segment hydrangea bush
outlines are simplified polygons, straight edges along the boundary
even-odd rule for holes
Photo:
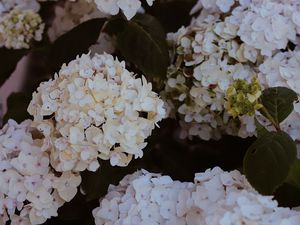
[[[22,58],[27,58],[27,64],[23,71],[25,77],[20,92],[11,94],[7,100],[7,110],[0,121],[0,225],[62,224],[83,225],[169,225],[173,224],[192,225],[300,225],[300,212],[295,207],[300,206],[300,151],[300,48],[300,2],[296,0],[71,0],[1,0],[0,5],[0,86],[4,85]]]

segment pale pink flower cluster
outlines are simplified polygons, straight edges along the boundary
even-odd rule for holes
[[[54,79],[47,82],[43,82],[34,94],[28,109],[29,113],[34,116],[34,120],[38,127],[52,146],[51,163],[57,171],[82,171],[86,169],[93,171],[97,170],[99,166],[98,159],[110,160],[111,165],[126,166],[131,161],[132,157],[138,158],[143,156],[143,148],[148,144],[144,141],[150,135],[155,126],[165,115],[164,103],[152,90],[152,86],[144,77],[138,78],[125,68],[125,62],[120,62],[112,56],[107,54],[91,56],[87,54],[76,58],[67,65],[63,65],[59,73],[54,75]]]
[[[18,124],[14,120],[9,120],[7,124],[0,130],[0,218],[0,224],[5,224],[9,219],[12,225],[22,225],[41,224],[51,217],[56,216],[58,208],[62,206],[64,202],[69,201],[74,197],[77,192],[77,188],[81,181],[80,175],[70,172],[58,173],[54,171],[50,163],[50,156],[51,146],[45,143],[42,136],[33,126],[32,121],[28,120]]]
[[[169,176],[162,176],[158,174],[153,174],[143,170],[127,176],[122,180],[118,186],[111,185],[106,196],[100,200],[100,206],[93,211],[96,225],[108,224],[113,225],[125,224],[136,225],[227,225],[239,224],[272,225],[298,225],[300,218],[300,212],[295,211],[288,208],[279,207],[276,201],[272,200],[272,196],[263,196],[257,193],[249,184],[243,175],[237,171],[225,172],[217,166],[202,173],[195,174],[194,183],[188,182],[173,181]]]

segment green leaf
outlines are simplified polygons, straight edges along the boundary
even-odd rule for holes
[[[27,112],[27,108],[32,98],[32,95],[28,93],[18,92],[20,93],[13,93],[8,97],[7,102],[7,111],[3,119],[4,124],[5,123],[9,120],[7,119],[13,119],[17,121],[19,123],[26,119],[30,118],[30,116]]]
[[[286,182],[297,187],[298,188],[300,188],[300,160],[295,160],[290,169],[289,175],[288,176]]]
[[[119,36],[118,35],[124,30],[125,26],[128,22],[126,19],[120,18],[118,15],[113,17],[109,20],[108,21],[103,28],[103,32],[104,32],[112,36],[115,35]]]
[[[298,207],[300,204],[300,188],[297,188],[297,187],[286,182],[285,182],[277,189],[274,195],[275,198],[278,202],[281,207]]]
[[[4,48],[0,48],[0,59],[1,63],[0,70],[0,88],[9,77],[13,72],[15,69],[17,64],[21,58],[29,52],[29,50],[25,49],[16,50],[12,50]]]
[[[262,105],[263,103],[264,108],[259,111],[265,116],[265,117],[269,119],[269,115],[272,117],[277,126],[292,112],[293,108],[293,102],[297,100],[298,98],[297,94],[293,91],[285,87],[272,87],[274,88],[269,88],[263,91],[263,93],[261,97]],[[266,111],[263,110],[265,109]]]
[[[289,173],[290,168],[292,164],[296,158],[296,146],[295,142],[291,139],[289,135],[281,131],[279,132],[270,132],[266,133],[257,139],[250,147],[247,151],[244,160],[244,171],[248,180],[254,188],[258,191],[263,194],[273,194],[277,187],[283,183],[286,179]]]
[[[63,64],[68,62],[76,58],[76,56],[85,53],[87,53],[90,46],[96,43],[103,25],[106,21],[105,17],[100,19],[92,19],[82,23],[57,39],[50,47],[48,55],[49,61],[53,72],[57,72]]]
[[[258,137],[260,137],[269,132],[263,125],[261,125],[259,121],[255,118],[255,122],[257,134]]]
[[[120,51],[127,61],[134,63],[147,77],[165,77],[169,63],[169,56],[167,44],[166,39],[166,35],[161,25],[158,20],[151,16],[146,14],[137,14],[131,21],[127,21],[124,25],[122,31],[117,34],[117,46]]]

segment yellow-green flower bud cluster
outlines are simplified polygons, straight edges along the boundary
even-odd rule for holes
[[[4,46],[7,48],[19,49],[26,48],[30,48],[30,43],[34,40],[39,42],[42,38],[42,34],[44,29],[44,25],[40,16],[32,10],[22,10],[15,8],[1,18],[0,19],[0,46]]]
[[[234,117],[246,115],[251,116],[255,114],[255,111],[263,107],[261,103],[260,104],[259,99],[261,95],[261,87],[256,77],[253,77],[250,83],[245,80],[243,80],[239,79],[234,81],[232,85],[227,89],[226,96],[225,108],[227,109],[228,113]]]

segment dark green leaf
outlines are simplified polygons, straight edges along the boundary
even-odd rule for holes
[[[108,21],[103,29],[104,32],[112,36],[120,34],[124,30],[125,26],[128,22],[128,21],[123,19],[118,16],[112,18]]]
[[[3,120],[4,124],[5,123],[9,120],[7,119],[13,119],[17,121],[17,122],[21,122],[26,119],[30,118],[30,116],[27,112],[27,108],[31,100],[32,96],[31,94],[27,93],[13,93],[8,97],[7,102],[7,112],[4,117]]]
[[[0,58],[1,62],[0,71],[0,88],[9,77],[13,72],[15,69],[17,64],[21,58],[29,52],[30,51],[26,49],[16,50],[12,50],[4,48],[0,48]]]
[[[190,15],[190,12],[193,7],[197,2],[197,0],[173,0],[171,1],[157,1],[150,7],[144,0],[144,7],[146,11],[146,13],[148,13],[156,17],[161,23],[167,32],[177,32],[180,27],[189,25],[191,21],[192,15]]]
[[[117,34],[117,42],[118,48],[127,61],[134,63],[147,77],[162,77],[166,76],[167,69],[169,64],[169,58],[168,49],[166,41],[166,36],[164,31],[160,23],[153,17],[149,15],[143,14],[137,14],[132,20],[125,23],[122,32]]]
[[[255,122],[257,135],[259,137],[263,136],[265,133],[270,132],[262,125],[261,125],[259,121],[255,118]]]
[[[261,97],[262,103],[264,107],[267,111],[267,114],[265,111],[261,110],[260,111],[264,116],[268,118],[269,113],[274,120],[277,125],[278,125],[292,112],[293,108],[293,102],[297,100],[298,99],[297,94],[293,91],[285,87],[275,87],[273,88],[269,88],[263,91],[263,93]]]
[[[278,188],[275,193],[275,199],[280,203],[278,204],[282,207],[298,207],[300,204],[300,188],[298,188],[295,186],[285,182],[285,183]]]
[[[250,147],[247,151],[244,160],[244,171],[247,178],[254,188],[258,190],[261,194],[273,194],[277,187],[283,183],[287,177],[289,173],[290,168],[292,164],[296,158],[296,147],[295,142],[291,139],[289,135],[285,133],[280,131],[281,132],[270,132],[266,133],[257,139]]]
[[[92,19],[85,22],[74,28],[70,31],[60,37],[50,46],[49,53],[48,58],[49,56],[49,62],[51,65],[53,72],[57,72],[64,62],[66,63],[76,58],[76,56],[85,53],[87,53],[90,46],[96,43],[103,25],[107,20],[103,18],[101,19]]]
[[[295,160],[290,169],[289,176],[288,174],[287,181],[288,183],[293,185],[299,188],[300,188],[300,160]]]

